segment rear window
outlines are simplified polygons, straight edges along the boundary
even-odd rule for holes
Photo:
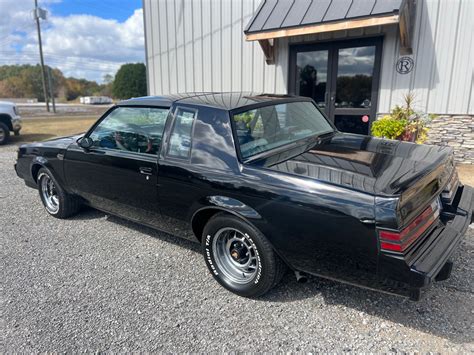
[[[265,106],[233,115],[233,119],[240,151],[243,158],[246,159],[256,155],[312,136],[324,134],[333,131],[332,127],[312,102],[292,102],[282,104]]]

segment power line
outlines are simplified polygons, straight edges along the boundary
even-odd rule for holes
[[[62,70],[72,71],[73,70],[85,71],[98,72],[105,73],[112,72],[118,69],[114,68],[97,68],[89,67],[74,65],[67,65],[69,64],[64,65],[55,63],[53,64],[55,68],[61,67]],[[18,63],[21,64],[30,64],[32,65],[37,64],[30,61],[25,60]],[[2,59],[0,59],[0,64],[5,65],[12,65],[6,61],[2,61]]]
[[[53,53],[51,52],[47,52],[43,51],[43,54],[47,57],[51,57],[59,59],[80,59],[90,61],[98,62],[106,64],[114,64],[126,62],[128,60],[122,61],[115,61],[90,57],[86,56],[70,55]],[[0,50],[0,53],[10,54],[9,53],[19,56],[23,54],[35,54],[36,52],[32,50],[23,50],[19,51],[11,50]],[[131,62],[135,59],[130,59]]]
[[[104,63],[99,63],[77,62],[65,62],[61,59],[49,58],[48,62],[55,65],[64,66],[74,66],[88,68],[102,68],[113,67],[121,65],[126,62]],[[5,58],[0,58],[0,61],[4,63],[12,63],[16,62],[29,63],[37,63],[33,58],[23,57],[11,58],[13,59]]]

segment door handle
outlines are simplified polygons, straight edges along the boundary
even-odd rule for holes
[[[152,175],[153,169],[149,167],[140,167],[139,170],[141,174],[148,175]]]

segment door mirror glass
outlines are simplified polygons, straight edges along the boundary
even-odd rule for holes
[[[93,141],[91,138],[87,137],[82,137],[78,142],[79,146],[84,149],[88,149],[92,147],[94,142]]]

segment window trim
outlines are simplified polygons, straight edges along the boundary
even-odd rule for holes
[[[138,152],[128,151],[117,149],[113,149],[105,147],[94,147],[90,148],[91,151],[95,151],[102,152],[100,151],[113,152],[117,151],[142,157],[153,157],[157,159],[160,155],[165,143],[163,138],[165,138],[166,129],[169,119],[170,119],[169,114],[171,110],[171,107],[165,106],[158,106],[136,105],[114,105],[105,112],[86,132],[80,139],[90,136],[99,125],[116,110],[120,108],[136,108],[159,109],[163,109],[168,111],[164,126],[163,131],[162,139],[160,143],[159,150],[154,154],[144,153]]]
[[[172,121],[170,125],[169,131],[166,138],[166,147],[164,157],[169,160],[190,161],[191,159],[193,149],[195,125],[198,118],[199,111],[200,110],[194,107],[181,105],[177,105],[174,109],[172,116]],[[179,109],[183,109],[189,111],[193,111],[194,113],[193,121],[191,129],[190,138],[190,147],[188,152],[187,157],[183,157],[172,155],[170,154],[171,140],[175,127],[177,118],[177,113]]]

